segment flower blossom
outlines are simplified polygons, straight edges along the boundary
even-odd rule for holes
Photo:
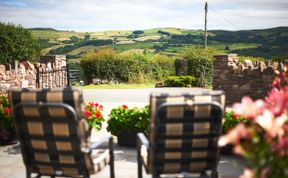
[[[236,144],[239,143],[240,139],[243,138],[249,138],[251,137],[251,133],[250,132],[245,126],[243,123],[239,123],[234,129],[230,131],[225,135],[220,137],[219,142],[218,140],[218,145],[221,147],[226,145],[230,143],[232,144]]]
[[[282,90],[278,90],[277,88],[273,88],[269,93],[266,99],[267,106],[273,113],[276,117],[281,115],[286,108],[287,108],[288,102],[288,95]]]
[[[122,106],[124,109],[128,109],[128,106],[127,105],[123,105]]]
[[[96,118],[100,118],[102,116],[101,113],[97,112],[96,111],[95,116]]]
[[[257,172],[253,169],[245,169],[244,172],[239,178],[254,178],[255,176],[255,172]]]
[[[85,110],[85,115],[87,118],[91,116],[91,113],[87,110]]]
[[[259,124],[266,132],[269,136],[273,138],[277,136],[277,135],[281,136],[284,133],[283,126],[288,119],[286,114],[282,114],[282,115],[276,118],[270,110],[266,109],[263,113],[263,114],[256,117],[255,122]]]
[[[11,108],[10,107],[6,107],[5,109],[5,113],[8,114],[12,113],[11,112]]]
[[[265,107],[265,103],[261,100],[258,100],[254,102],[253,101],[250,97],[246,96],[242,98],[241,103],[235,103],[233,106],[233,112],[237,115],[241,115],[245,117],[250,119],[254,119],[264,108]]]
[[[283,156],[288,155],[288,136],[282,138],[280,138],[279,142],[275,145],[274,146],[274,150],[281,156]]]

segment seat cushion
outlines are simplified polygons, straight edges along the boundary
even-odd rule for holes
[[[110,158],[109,150],[107,149],[96,149],[95,151],[94,149],[91,155],[93,160],[94,168],[94,172],[96,173],[101,171],[105,166],[109,164]]]

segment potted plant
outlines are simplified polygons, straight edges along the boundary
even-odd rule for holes
[[[14,143],[17,139],[15,127],[12,115],[9,101],[7,95],[3,94],[0,94],[0,144],[3,145]]]
[[[226,134],[234,128],[240,123],[248,124],[248,120],[244,117],[243,116],[237,115],[232,111],[228,112],[227,111],[224,115],[224,121],[222,129],[222,133],[223,135]],[[229,144],[227,144],[221,148],[221,152],[222,154],[231,155],[233,153],[232,148],[233,150],[233,145]]]
[[[97,130],[101,130],[102,126],[102,124],[105,120],[102,113],[103,111],[103,106],[97,103],[93,102],[89,102],[85,103],[85,116],[90,129],[91,130],[92,128]]]
[[[236,114],[241,115],[248,119],[250,123],[246,125],[240,123],[233,129],[219,139],[218,145],[223,146],[227,144],[231,144],[234,146],[233,151],[237,154],[242,155],[246,161],[247,167],[241,177],[258,178],[288,177],[288,171],[287,167],[288,163],[288,80],[287,73],[285,72],[274,80],[273,85],[274,86],[265,98],[254,101],[249,97],[243,97],[241,103],[235,103],[233,106],[233,112]]]
[[[149,122],[149,113],[148,106],[141,108],[133,107],[135,108],[129,108],[125,105],[123,105],[112,109],[110,114],[109,115],[108,122],[107,131],[111,132],[111,134],[117,136],[118,142],[119,145],[126,146],[136,146],[136,136],[137,132],[142,132],[146,134],[147,134],[148,130]]]

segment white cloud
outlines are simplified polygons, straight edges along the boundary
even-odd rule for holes
[[[95,31],[113,29],[141,29],[170,26],[168,27],[191,28],[196,29],[203,28],[204,22],[204,4],[205,0],[115,0],[108,0],[104,1],[96,0],[85,1],[81,0],[22,0],[14,0],[11,4],[0,3],[0,21],[7,22],[11,22],[22,25],[25,27],[50,27],[67,30],[88,31]],[[239,29],[264,28],[279,26],[288,26],[288,15],[286,11],[288,4],[287,0],[279,0],[275,1],[269,0],[229,0],[209,0],[208,27],[211,29],[229,29],[236,30],[235,26]],[[1,0],[8,3],[10,0]],[[16,7],[15,3],[22,4]]]

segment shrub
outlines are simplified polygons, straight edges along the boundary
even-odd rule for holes
[[[165,56],[161,55],[153,56],[150,54],[135,53],[117,54],[113,49],[107,48],[102,48],[95,52],[91,52],[84,56],[80,62],[81,67],[83,70],[86,83],[91,83],[93,78],[98,78],[103,80],[124,82],[129,83],[145,83],[150,82],[155,80],[159,80],[174,73],[173,63],[175,59]]]
[[[138,108],[134,107],[129,109],[126,105],[123,105],[112,109],[110,114],[109,114],[107,130],[109,132],[113,135],[117,136],[122,133],[127,132],[144,132],[146,135],[148,132],[149,122],[149,111],[148,106],[147,106],[143,108]]]
[[[93,129],[100,130],[102,128],[102,124],[105,120],[102,113],[103,111],[103,106],[93,102],[87,102],[89,103],[85,103],[85,116],[87,120],[87,122],[90,128],[95,128]]]
[[[164,81],[164,86],[167,87],[186,87],[199,86],[199,80],[196,78],[192,76],[169,76],[171,77],[167,77]]]
[[[213,64],[212,66],[213,54],[215,53],[214,49],[210,48],[204,49],[203,47],[195,46],[194,47],[188,48],[185,50],[182,56],[183,58],[188,60],[188,75],[190,75],[195,76],[195,77],[200,79],[203,74],[203,84],[210,83],[211,83],[212,79],[212,72]]]
[[[37,61],[40,55],[41,48],[37,40],[33,39],[33,38],[29,30],[27,30],[20,26],[18,26],[11,24],[7,24],[0,22],[0,63],[5,65],[9,64],[13,64],[15,60],[24,61],[22,60]]]

